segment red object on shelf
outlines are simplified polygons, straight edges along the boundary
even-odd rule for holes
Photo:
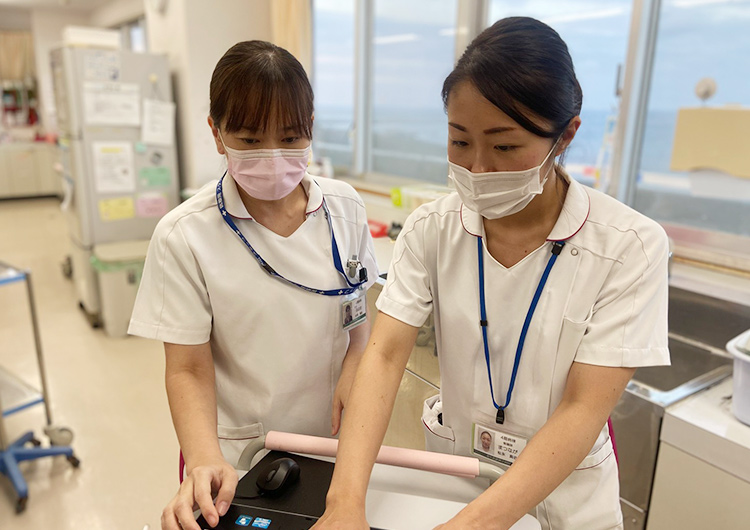
[[[388,226],[384,223],[378,221],[368,220],[368,226],[372,237],[374,238],[383,237],[387,237]]]

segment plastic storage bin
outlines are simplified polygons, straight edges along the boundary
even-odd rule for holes
[[[97,271],[99,285],[101,308],[101,314],[105,331],[110,337],[125,337],[143,270],[149,240],[137,240],[103,244],[95,246],[91,260],[93,268]]]
[[[733,382],[732,413],[742,422],[750,426],[750,329],[727,343],[727,349],[734,357]]]

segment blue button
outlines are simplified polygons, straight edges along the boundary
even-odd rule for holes
[[[252,525],[253,527],[266,529],[270,527],[271,521],[270,519],[258,518],[256,518]]]
[[[238,526],[249,527],[253,519],[253,517],[244,515],[240,515],[242,516],[239,516],[235,523]]]

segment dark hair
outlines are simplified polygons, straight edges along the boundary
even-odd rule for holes
[[[562,134],[572,118],[580,114],[582,99],[582,93],[567,46],[556,31],[538,20],[527,17],[509,17],[498,21],[475,38],[464,52],[453,71],[445,80],[442,91],[443,102],[447,106],[450,93],[458,83],[467,80],[474,84],[484,97],[527,130],[541,137],[554,138]],[[543,130],[531,120],[535,115],[550,122],[554,128],[550,131]]]
[[[226,52],[216,65],[210,83],[210,114],[217,127],[222,127],[230,133],[245,128],[252,130],[266,130],[274,117],[280,126],[297,128],[298,132],[308,138],[312,137],[313,91],[306,73],[297,59],[286,50],[271,43],[256,40],[237,43]]]

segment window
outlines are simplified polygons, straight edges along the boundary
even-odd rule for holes
[[[444,79],[452,71],[455,52],[456,0],[424,0],[405,2],[394,0],[376,0],[375,5],[373,50],[374,70],[372,85],[372,122],[371,171],[401,176],[443,184],[447,183],[447,120],[440,93]]]
[[[121,35],[123,49],[129,50],[138,53],[144,53],[148,52],[146,32],[145,18],[141,17],[136,20],[124,24],[118,27]]]
[[[313,80],[315,97],[314,149],[316,157],[323,156],[330,158],[334,166],[349,169],[353,163],[354,87],[355,74],[354,55],[354,0],[316,0],[314,5],[313,28],[314,49],[313,60]]]
[[[611,158],[612,136],[618,112],[616,90],[618,66],[623,63],[627,49],[628,31],[632,1],[628,0],[611,0],[605,3],[595,0],[578,0],[565,2],[529,0],[492,0],[489,13],[489,25],[499,19],[511,16],[528,16],[538,19],[554,28],[568,46],[583,94],[583,102],[581,116],[582,124],[566,155],[566,167],[572,176],[586,184],[604,188],[608,163]]]
[[[750,0],[666,0],[662,5],[656,42],[653,68],[634,204],[638,210],[659,221],[708,230],[750,236],[750,177],[750,159],[747,148],[750,118]],[[696,95],[696,84],[704,78],[711,78],[716,85],[715,95],[704,102]],[[684,152],[691,151],[688,163],[692,168],[685,167]],[[684,121],[692,114],[696,122]],[[734,170],[743,175],[726,174]],[[682,121],[678,131],[678,115]],[[724,169],[715,166],[726,164]]]
[[[750,267],[740,263],[750,251],[750,156],[746,136],[750,124],[750,0],[572,0],[564,3],[551,0],[414,0],[314,0],[315,33],[316,149],[347,170],[392,185],[382,174],[446,184],[447,122],[439,92],[455,61],[456,41],[468,42],[486,26],[506,16],[532,16],[555,28],[568,45],[583,92],[582,125],[566,156],[566,165],[574,178],[612,194],[665,225],[681,253],[700,260],[744,270]],[[678,118],[695,111],[718,111],[729,120],[719,126],[699,120],[694,127],[677,126]],[[718,87],[714,96],[704,103],[695,94],[696,82],[710,77]],[[692,166],[683,167],[679,154],[694,154]],[[683,141],[685,130],[694,132],[692,143]],[[634,70],[623,71],[626,61]],[[699,246],[707,252],[692,254]]]

